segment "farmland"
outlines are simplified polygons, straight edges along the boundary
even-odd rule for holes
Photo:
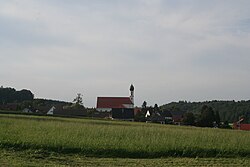
[[[249,143],[250,133],[246,131],[240,131],[204,128],[186,127],[128,122],[101,120],[65,118],[34,116],[16,115],[0,114],[0,150],[1,148],[0,162],[4,163],[11,162],[18,164],[23,164],[28,162],[36,164],[45,162],[52,165],[61,163],[65,164],[78,165],[82,163],[91,165],[93,161],[109,166],[113,163],[125,164],[145,164],[156,163],[162,164],[171,163],[184,164],[188,162],[195,165],[210,162],[213,164],[240,164],[242,167],[250,162],[250,145]]]

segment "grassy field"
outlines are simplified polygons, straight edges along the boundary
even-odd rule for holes
[[[92,161],[103,163],[104,166],[112,166],[111,162],[116,162],[124,166],[130,162],[132,167],[134,164],[150,164],[151,162],[159,165],[168,163],[185,164],[190,163],[189,166],[208,163],[217,164],[234,164],[243,166],[250,163],[250,133],[247,131],[240,131],[216,129],[188,127],[127,122],[98,120],[48,117],[0,114],[0,161],[3,163],[13,162],[14,164],[31,163],[37,164],[44,161],[52,164],[59,162],[71,165],[75,165],[83,163],[91,165]]]
[[[126,166],[143,167],[147,166],[151,167],[158,166],[170,166],[168,167],[183,166],[193,167],[202,166],[220,166],[248,167],[250,163],[250,158],[179,158],[174,157],[160,158],[156,158],[152,159],[148,158],[146,159],[124,158],[107,158],[87,157],[82,155],[76,154],[63,154],[51,152],[46,154],[42,152],[31,150],[19,151],[8,149],[0,149],[0,166],[87,166],[91,167],[96,166]]]

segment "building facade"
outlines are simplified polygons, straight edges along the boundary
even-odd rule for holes
[[[97,97],[97,108],[96,106],[97,111],[102,112],[109,112],[110,114],[110,118],[114,119],[127,120],[134,120],[134,87],[135,86],[131,85],[129,91],[130,89],[130,96],[128,97]]]

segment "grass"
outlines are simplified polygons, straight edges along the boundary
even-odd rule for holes
[[[178,166],[187,166],[191,167],[204,166],[231,166],[240,167],[249,166],[250,162],[250,158],[177,158],[169,157],[165,158],[149,159],[150,158],[145,159],[123,158],[107,158],[87,157],[82,155],[76,154],[65,154],[55,153],[51,152],[46,154],[42,152],[31,150],[20,151],[16,151],[9,149],[0,149],[0,162],[1,166],[90,166],[88,167],[97,166],[107,167],[114,166],[132,166],[136,167],[155,166],[169,166],[173,167]]]
[[[191,127],[187,127],[129,122],[85,119],[64,118],[41,116],[11,115],[4,114],[0,114],[0,163],[11,162],[22,165],[23,162],[29,162],[32,166],[39,163],[37,161],[45,162],[49,164],[60,164],[59,161],[67,165],[86,164],[101,160],[107,166],[115,166],[116,162],[125,166],[130,162],[132,167],[135,164],[154,164],[176,163],[178,164],[190,162],[190,166],[199,166],[195,163],[202,164],[208,161],[215,164],[230,164],[234,163],[241,166],[250,162],[250,145],[249,141],[250,135],[249,131],[241,131]]]

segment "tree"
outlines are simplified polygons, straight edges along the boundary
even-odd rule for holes
[[[169,110],[173,111],[174,106],[175,107],[177,107],[182,111],[187,111],[197,114],[201,112],[201,108],[203,105],[207,105],[213,107],[214,111],[218,110],[219,112],[221,122],[229,121],[230,123],[238,121],[239,116],[242,115],[246,115],[244,114],[248,111],[250,111],[250,100],[233,101],[226,101],[212,100],[214,101],[194,102],[186,102],[188,103],[182,102],[172,102],[168,104],[162,106],[158,106],[163,110]],[[250,123],[250,114],[248,118],[248,123]]]
[[[20,91],[16,91],[15,94],[15,98],[16,100],[14,101],[20,102],[29,100],[33,100],[34,98],[34,96],[31,91],[24,89]]]
[[[154,107],[154,109],[159,109],[158,104],[155,104]]]
[[[145,108],[143,109],[147,108],[147,102],[145,100],[142,105],[142,108]]]
[[[193,113],[189,112],[188,112],[184,114],[183,120],[183,124],[186,125],[193,125],[191,126],[195,125],[195,117]]]
[[[215,121],[218,127],[220,127],[221,122],[220,117],[218,110],[216,110],[215,115]]]
[[[145,114],[144,112],[140,111],[141,112],[137,112],[137,114],[135,116],[135,121],[144,122],[146,121]]]
[[[147,108],[147,102],[145,100],[142,105],[142,110],[141,108],[142,114],[146,114],[148,106]]]
[[[157,104],[155,104],[154,107],[154,109],[153,109],[155,113],[159,113],[160,110]]]
[[[29,100],[33,100],[34,98],[34,97],[33,93],[29,90],[24,89],[20,91],[17,91],[13,88],[6,88],[0,87],[0,104],[14,103],[18,102],[17,103]]]
[[[201,113],[199,121],[197,123],[198,126],[205,127],[212,127],[214,126],[215,118],[214,111],[212,107],[208,107],[207,105],[204,105],[201,110]]]
[[[76,103],[75,104],[79,105],[83,105],[83,102],[82,95],[83,94],[79,93],[78,92],[77,97],[72,101]]]
[[[83,100],[82,96],[84,96],[80,93],[78,93],[76,97],[73,101],[74,104],[70,107],[73,108],[84,108],[83,104]]]

